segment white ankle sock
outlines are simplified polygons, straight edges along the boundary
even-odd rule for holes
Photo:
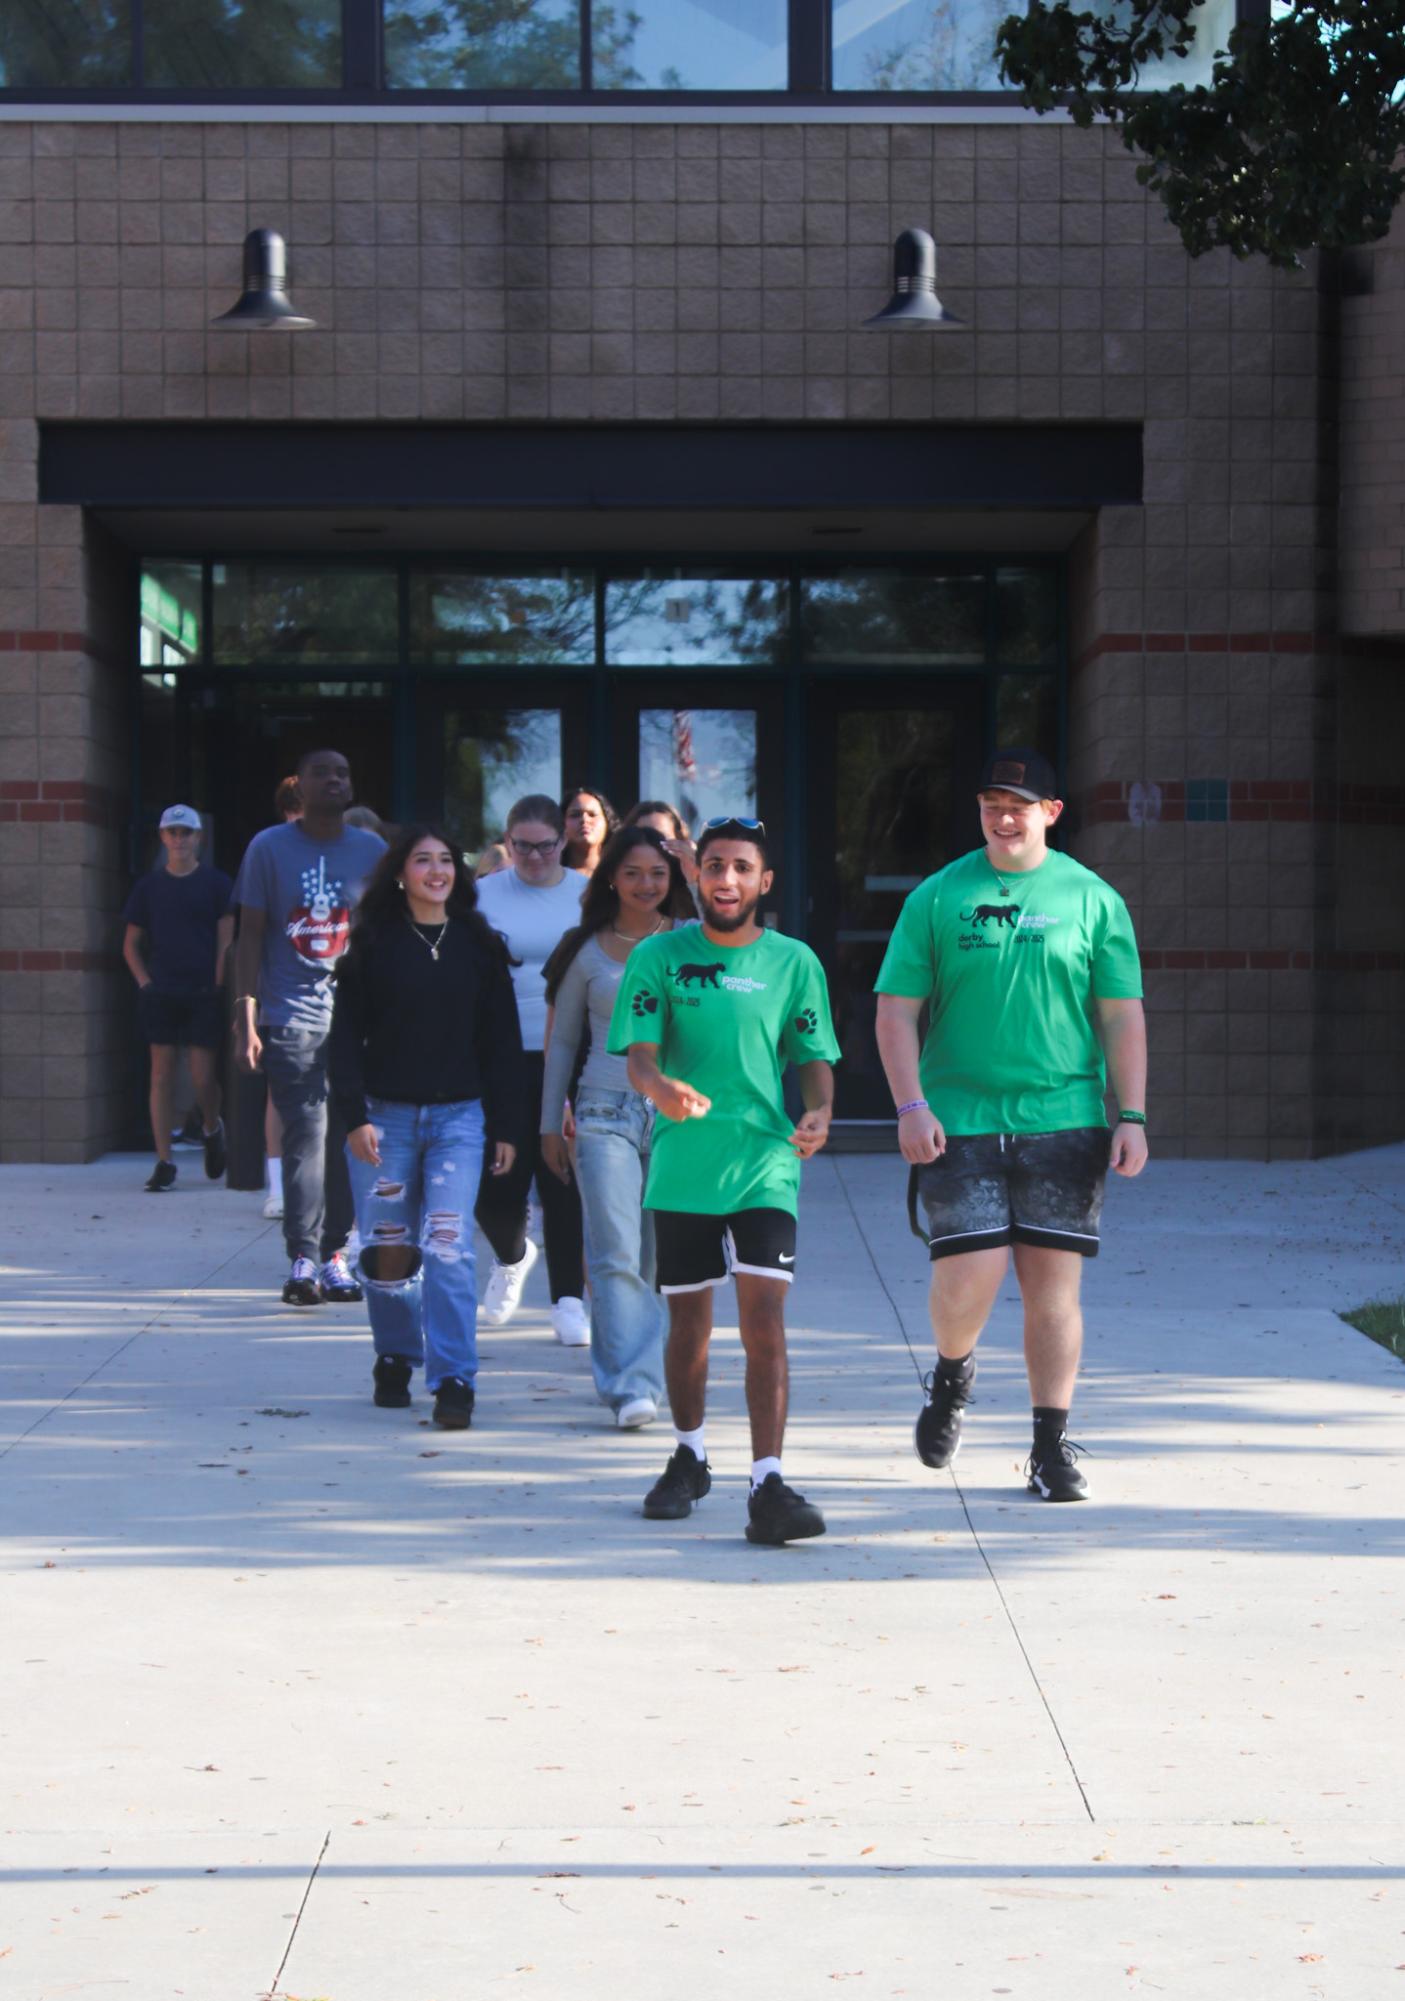
[[[678,1445],[688,1447],[695,1455],[700,1462],[706,1459],[704,1435],[705,1427],[701,1426],[691,1431],[682,1430],[675,1426],[675,1438]]]
[[[266,1163],[267,1188],[269,1194],[281,1196],[283,1187],[283,1165],[281,1157],[270,1157]]]
[[[759,1459],[753,1462],[751,1473],[751,1492],[755,1491],[771,1473],[782,1474],[782,1464],[780,1458],[772,1456]]]

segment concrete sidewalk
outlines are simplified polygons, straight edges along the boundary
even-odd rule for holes
[[[1405,1982],[1401,1447],[1405,1368],[1336,1318],[1336,1309],[1404,1288],[1405,1148],[1312,1165],[1155,1164],[1140,1184],[1110,1189],[1104,1255],[1088,1274],[1089,1344],[1073,1434],[1088,1445],[1091,1505],[1050,1509],[1022,1492],[1028,1421],[1014,1296],[998,1309],[955,1478],[922,1469],[910,1446],[927,1348],[924,1254],[907,1233],[898,1160],[823,1157],[806,1171],[787,1474],[826,1509],[829,1537],[778,1553],[742,1541],[747,1453],[736,1335],[717,1340],[709,1428],[714,1496],[687,1524],[645,1524],[638,1504],[672,1443],[665,1427],[620,1436],[593,1400],[586,1358],[551,1342],[540,1274],[511,1329],[486,1332],[475,1428],[458,1436],[371,1406],[363,1309],[282,1309],[282,1244],[253,1197],[206,1187],[194,1155],[169,1199],[143,1195],[144,1160],[0,1171],[8,1250],[0,1335],[0,1503],[4,1519],[0,1787],[0,1993],[15,2001],[84,1994],[225,2001],[460,2001],[503,1992],[614,2001],[622,1987],[802,2001],[834,1993],[1088,2001],[1142,1992],[1196,1999],[1379,1995]]]

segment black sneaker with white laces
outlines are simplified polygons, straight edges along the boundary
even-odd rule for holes
[[[779,1473],[772,1472],[749,1496],[746,1538],[750,1543],[778,1546],[797,1540],[820,1536],[825,1533],[825,1523],[818,1509],[785,1483]]]
[[[177,1170],[174,1164],[168,1161],[158,1160],[150,1176],[144,1185],[147,1192],[168,1192],[177,1179]]]
[[[959,1449],[964,1407],[969,1400],[976,1373],[976,1365],[972,1357],[969,1369],[956,1377],[937,1370],[930,1372],[923,1384],[928,1400],[919,1414],[915,1425],[914,1440],[916,1453],[926,1466],[940,1471],[950,1465]]]
[[[433,1423],[445,1429],[464,1429],[471,1425],[475,1399],[474,1389],[458,1377],[451,1376],[443,1379],[438,1387],[432,1412]]]
[[[377,1356],[373,1369],[373,1403],[380,1408],[405,1408],[411,1404],[410,1386],[413,1366],[408,1359],[398,1355]]]
[[[645,1498],[642,1511],[646,1518],[657,1520],[685,1519],[710,1490],[711,1482],[710,1468],[706,1460],[699,1459],[690,1447],[681,1444],[676,1447],[663,1473]]]
[[[1052,1502],[1071,1502],[1088,1498],[1088,1482],[1076,1465],[1077,1455],[1084,1449],[1070,1442],[1065,1433],[1050,1436],[1036,1435],[1026,1469],[1028,1491]]]

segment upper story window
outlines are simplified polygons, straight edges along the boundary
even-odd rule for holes
[[[0,98],[35,100],[72,98],[379,102],[532,97],[747,101],[878,102],[897,94],[927,99],[1003,97],[993,55],[996,31],[1015,0],[61,0],[0,0]],[[1187,62],[1168,61],[1143,77],[1145,88],[1207,81],[1213,56],[1250,0],[1201,0],[1197,52]],[[1093,6],[1115,12],[1126,0],[1087,0]]]

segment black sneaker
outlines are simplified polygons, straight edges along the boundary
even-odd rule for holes
[[[206,1134],[202,1132],[201,1138],[204,1152],[204,1171],[207,1178],[217,1180],[224,1174],[227,1162],[225,1131],[221,1119],[212,1133]]]
[[[158,1160],[152,1173],[145,1184],[145,1191],[150,1192],[167,1192],[177,1180],[177,1169],[173,1162]]]
[[[435,1424],[446,1429],[462,1429],[470,1427],[475,1401],[475,1390],[459,1378],[453,1376],[444,1378],[437,1389],[432,1415]]]
[[[678,1444],[661,1476],[646,1496],[643,1505],[643,1514],[647,1519],[672,1520],[685,1518],[710,1490],[711,1482],[710,1468],[706,1460],[700,1460],[690,1447]]]
[[[938,1471],[950,1465],[959,1449],[964,1407],[969,1400],[977,1371],[973,1362],[964,1376],[953,1378],[934,1370],[923,1380],[928,1400],[917,1418],[914,1435],[915,1450],[924,1464]]]
[[[1045,1501],[1066,1502],[1082,1500],[1089,1494],[1088,1483],[1076,1464],[1077,1455],[1084,1449],[1070,1442],[1062,1432],[1054,1440],[1035,1438],[1026,1469],[1028,1491],[1040,1494]]]
[[[373,1403],[380,1408],[405,1408],[411,1404],[410,1385],[413,1367],[406,1358],[396,1355],[377,1356],[373,1369]]]
[[[316,1306],[322,1304],[322,1295],[317,1282],[317,1268],[313,1261],[305,1257],[299,1257],[294,1260],[282,1290],[283,1303],[301,1306]]]
[[[772,1472],[750,1496],[748,1506],[748,1524],[744,1533],[748,1542],[777,1546],[796,1540],[819,1536],[825,1533],[825,1523],[818,1509],[784,1482],[778,1473]]]

